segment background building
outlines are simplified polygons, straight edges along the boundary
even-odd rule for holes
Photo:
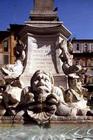
[[[83,66],[83,67],[87,69],[86,75],[84,75],[84,78],[83,83],[89,85],[93,84],[93,40],[90,39],[86,40],[88,39],[83,39],[77,40],[79,39],[74,39],[73,41],[72,39],[73,49],[73,56],[74,60],[73,58],[74,64],[79,64]]]
[[[8,31],[0,31],[0,66],[4,65],[5,64],[9,64],[10,63],[11,64],[15,62],[14,49],[15,45],[16,47],[17,40],[19,37],[19,35],[18,35],[20,31],[23,27],[23,25],[11,24],[9,29],[6,30]]]

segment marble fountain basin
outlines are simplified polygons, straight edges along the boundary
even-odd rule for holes
[[[2,119],[2,123],[0,125],[0,140],[93,140],[93,118],[91,117],[85,117],[87,118],[81,117],[73,118],[61,117],[57,118],[55,117],[51,120],[49,125],[42,124],[44,125],[35,125],[28,123],[30,124],[23,124],[23,122],[16,118],[14,122],[15,123],[12,123],[12,119]]]

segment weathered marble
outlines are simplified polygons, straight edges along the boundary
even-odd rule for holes
[[[62,64],[59,58],[60,52],[60,50],[56,44],[57,38],[57,36],[55,35],[43,35],[45,36],[40,35],[42,36],[38,35],[40,36],[34,35],[36,36],[29,35],[28,38],[28,42],[27,57],[27,61],[25,69],[23,73],[20,78],[20,81],[22,81],[22,85],[23,87],[31,85],[30,84],[30,79],[32,75],[33,75],[36,70],[41,69],[39,70],[44,70],[48,72],[51,72],[55,78],[56,75],[56,77],[58,76],[62,77],[63,74],[63,78],[64,77],[63,73],[61,69],[61,66]],[[66,83],[62,84],[65,85],[66,88]],[[55,79],[56,83],[57,83],[56,78]],[[58,83],[60,83],[59,80]]]

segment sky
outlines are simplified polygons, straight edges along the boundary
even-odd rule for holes
[[[74,37],[78,39],[93,39],[93,0],[55,0],[55,7],[59,8],[58,9],[58,13],[60,21],[62,21],[66,28],[72,32],[72,37]],[[9,24],[24,24],[25,21],[27,21],[31,10],[33,9],[33,0],[0,0],[0,30],[6,30],[9,26]]]

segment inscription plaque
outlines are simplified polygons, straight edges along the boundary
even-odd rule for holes
[[[29,50],[28,53],[30,52],[28,59],[28,65],[31,67],[28,67],[30,72],[30,73],[34,73],[35,71],[39,69],[44,70],[48,72],[50,72],[54,74],[56,74],[55,64],[56,58],[55,59],[54,61],[53,58],[53,57],[57,57],[53,55],[57,52],[56,51],[54,47],[56,47],[52,44],[54,43],[48,40],[45,39],[47,38],[43,38],[43,42],[42,39],[38,38],[40,39],[36,39],[32,37],[29,37],[28,40],[28,46]]]

